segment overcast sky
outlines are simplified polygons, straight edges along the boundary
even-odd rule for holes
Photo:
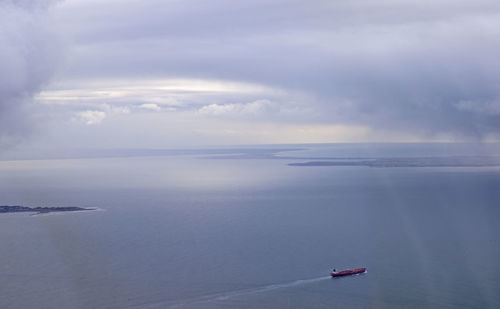
[[[5,147],[15,144],[46,144],[64,147],[166,147],[232,144],[382,141],[487,141],[500,139],[500,1],[423,0],[398,1],[334,1],[255,0],[251,1],[155,0],[68,0],[64,1],[0,0],[0,146]]]

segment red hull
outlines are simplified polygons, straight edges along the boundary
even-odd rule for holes
[[[366,272],[366,268],[357,268],[359,269],[350,270],[346,270],[338,272],[332,272],[331,275],[333,277],[338,277],[351,275],[358,274]]]

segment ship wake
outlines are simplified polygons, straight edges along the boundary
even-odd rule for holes
[[[289,282],[262,286],[253,288],[236,290],[213,294],[206,295],[190,299],[168,304],[166,303],[162,303],[150,304],[149,308],[188,308],[194,305],[214,302],[224,302],[235,298],[273,291],[283,289],[291,288],[314,283],[325,280],[330,279],[330,276],[325,276],[316,278],[296,280]],[[142,306],[141,308],[146,308]]]

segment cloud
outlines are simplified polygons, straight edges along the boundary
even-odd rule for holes
[[[467,111],[473,112],[479,114],[500,116],[500,99],[494,101],[459,101],[456,105],[457,109]]]
[[[101,123],[104,119],[110,116],[122,115],[126,115],[131,114],[131,109],[126,106],[115,106],[108,104],[99,104],[94,106],[90,105],[90,107],[95,107],[100,108],[95,110],[89,110],[74,112],[73,116],[71,119],[78,122],[83,123],[87,125],[97,125]]]
[[[150,103],[146,103],[138,106],[140,109],[144,109],[158,112],[159,111],[161,110],[160,106],[156,105],[158,104]]]
[[[495,108],[484,107],[482,102],[498,102],[500,98],[500,67],[496,58],[500,51],[500,2],[481,0],[363,1],[359,0],[343,1],[234,1],[224,0],[209,4],[200,0],[172,2],[149,0],[145,1],[115,1],[104,4],[98,1],[83,1],[65,4],[60,12],[60,19],[69,25],[67,31],[73,35],[77,46],[74,51],[72,64],[67,72],[68,76],[81,79],[151,76],[166,78],[196,78],[204,80],[224,80],[259,85],[292,93],[304,93],[313,99],[307,103],[319,116],[308,119],[312,123],[361,125],[386,130],[401,130],[411,133],[437,134],[447,133],[473,138],[500,131],[500,120]],[[240,103],[248,100],[231,97],[214,103],[207,91],[204,102],[213,102],[200,109],[200,113],[223,115],[238,113],[252,114]],[[259,112],[254,113],[268,117],[275,111]]]
[[[115,114],[129,114],[131,113],[131,109],[129,107],[125,106],[111,106],[106,104],[106,109],[112,113]]]
[[[215,107],[235,104],[227,102],[242,101],[250,101],[244,104],[236,103],[234,108],[242,115],[246,114],[263,115],[268,111],[279,108],[277,102],[282,102],[289,98],[289,94],[281,90],[267,87],[261,85],[217,80],[177,79],[154,79],[150,78],[141,80],[105,80],[101,81],[89,80],[77,82],[71,81],[63,81],[55,83],[36,95],[36,101],[39,105],[44,106],[53,113],[73,110],[78,112],[85,109],[103,110],[109,114],[123,108],[123,112],[132,113],[143,110],[176,112],[192,110],[196,111],[207,105],[206,101],[212,101]],[[272,99],[260,99],[263,95]],[[207,108],[201,112],[205,112],[210,113]]]
[[[223,115],[238,115],[242,116],[249,115],[257,115],[261,113],[269,113],[270,110],[276,110],[274,104],[270,101],[266,99],[262,99],[247,103],[242,103],[220,104],[212,104],[201,107],[198,111],[201,114],[218,116]]]
[[[5,1],[0,1],[0,146],[10,143],[17,139],[21,138],[30,132],[31,122],[35,121],[30,118],[32,108],[28,106],[34,94],[38,92],[51,78],[60,59],[61,49],[60,39],[51,22],[49,8],[55,1]]]
[[[282,96],[286,93],[279,89],[272,88],[257,84],[218,80],[149,78],[135,79],[130,79],[105,80],[100,79],[80,80],[66,80],[57,82],[48,87],[36,96],[37,102],[46,105],[73,105],[71,106],[108,104],[115,105],[126,105],[130,107],[136,107],[142,104],[155,104],[163,108],[183,108],[193,106],[205,105],[208,98],[218,104],[229,99],[251,99],[263,96],[270,97]]]
[[[321,141],[345,141],[339,135],[358,141],[398,141],[496,139],[500,136],[500,66],[497,60],[500,49],[500,2],[484,0],[334,1],[269,0],[239,1],[223,0],[209,3],[201,0],[170,1],[154,0],[103,1],[93,0],[72,0],[53,7],[54,1],[0,0],[0,143],[27,135],[34,124],[49,120],[54,132],[79,132],[91,142],[113,130],[116,140],[128,141],[135,131],[139,132],[151,122],[156,125],[141,138],[151,145],[165,141],[171,132],[194,130],[190,124],[202,131],[213,132],[211,141],[218,143],[217,134],[234,136],[238,132],[237,142],[282,141],[289,135],[313,142],[316,135],[322,135]],[[71,37],[67,65],[58,73],[56,82],[49,84],[62,54],[59,34]],[[171,143],[193,144],[209,141],[201,133],[181,135],[175,133]],[[98,124],[104,121],[106,125],[88,127],[77,123]],[[252,135],[251,130],[258,125],[262,134]],[[344,127],[337,136],[332,130]],[[358,137],[347,134],[349,130],[357,133]],[[245,128],[235,129],[240,121]],[[142,112],[149,108],[160,112]]]
[[[236,108],[236,104],[228,104],[222,105],[214,104],[210,104],[199,109],[199,113],[203,114],[214,115],[218,115],[225,114],[233,112]]]
[[[106,112],[95,110],[86,110],[88,111],[77,112],[76,115],[76,120],[84,123],[87,125],[96,125],[101,123],[106,117],[107,116]]]

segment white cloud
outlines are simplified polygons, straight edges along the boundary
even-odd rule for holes
[[[96,125],[100,123],[105,119],[107,115],[106,113],[102,111],[92,110],[86,110],[88,111],[84,111],[76,113],[77,120],[81,121],[87,125]]]
[[[226,114],[232,112],[235,108],[235,104],[211,104],[203,107],[199,109],[199,113],[203,114],[212,115],[219,115]]]
[[[235,105],[236,109],[245,114],[256,113],[266,105],[271,104],[266,100],[255,100],[262,97],[278,100],[289,95],[282,90],[254,84],[215,80],[181,79],[151,79],[137,80],[131,79],[129,80],[104,80],[99,82],[87,80],[81,81],[65,81],[54,84],[36,96],[36,101],[41,104],[51,106],[52,111],[58,108],[62,110],[67,109],[80,110],[84,109],[95,110],[102,110],[108,113],[130,113],[138,110],[165,111],[172,111],[192,109],[197,110],[208,101],[218,105],[227,105],[225,102],[239,100],[252,102],[244,105],[240,104]],[[224,108],[231,108],[230,104]]]
[[[139,108],[149,110],[155,111],[159,111],[162,109],[157,104],[153,103],[146,103],[141,105],[140,104]]]
[[[201,107],[198,111],[201,114],[218,116],[221,115],[253,115],[272,112],[279,110],[279,108],[272,102],[266,99],[262,99],[247,103],[218,104],[212,104]]]
[[[96,106],[102,110],[88,110],[84,111],[76,112],[76,116],[72,119],[79,122],[84,123],[87,125],[95,125],[100,124],[103,120],[109,116],[116,115],[130,114],[131,112],[130,108],[125,106],[115,106],[108,104],[101,104]]]
[[[116,114],[129,114],[131,113],[131,109],[129,107],[125,106],[116,106],[108,104],[102,104],[102,109],[106,111],[107,113]]]

